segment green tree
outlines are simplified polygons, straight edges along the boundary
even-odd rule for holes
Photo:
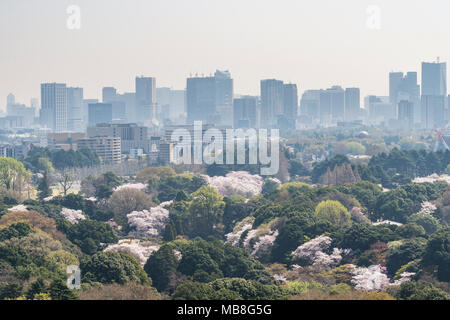
[[[213,300],[215,292],[209,284],[196,282],[188,282],[178,286],[172,296],[172,300]]]
[[[390,250],[386,258],[386,264],[387,270],[389,275],[394,275],[398,269],[409,262],[417,259],[422,257],[425,251],[426,240],[422,238],[415,239],[404,240],[400,246],[395,247]]]
[[[20,222],[18,223],[13,224],[6,228],[0,229],[0,242],[11,239],[12,238],[21,238],[26,236],[33,232],[33,230],[30,226],[29,224]]]
[[[144,267],[144,269],[147,273],[152,279],[154,287],[159,291],[164,291],[169,288],[169,284],[171,280],[175,275],[176,270],[178,265],[178,261],[170,245],[163,245],[160,249],[152,254],[147,261]]]
[[[216,188],[208,186],[202,186],[199,190],[192,194],[192,200],[189,207],[189,213],[192,237],[198,236],[205,239],[211,235],[217,235],[223,232],[222,219],[225,203],[222,197],[218,192]]]
[[[82,276],[82,281],[93,282],[98,282],[106,284],[109,283],[115,283],[124,284],[130,282],[135,282],[146,285],[151,285],[151,279],[150,279],[136,260],[130,256],[123,253],[113,252],[99,252],[92,256],[88,256],[82,259],[80,265]]]
[[[449,296],[443,291],[433,286],[432,284],[423,282],[416,282],[410,281],[402,284],[398,290],[394,294],[394,298],[401,300],[449,300]]]
[[[70,290],[67,286],[67,284],[62,280],[53,280],[48,289],[49,294],[52,300],[74,300],[78,299],[78,297],[74,290]]]
[[[339,227],[345,227],[351,225],[351,216],[347,209],[338,201],[326,200],[328,201],[323,201],[316,206],[315,213],[317,219],[322,220],[328,221],[335,225]]]
[[[66,232],[67,236],[72,242],[80,247],[84,253],[89,254],[93,254],[98,251],[102,249],[104,244],[112,243],[116,243],[118,240],[118,238],[111,226],[103,222],[96,221],[92,220],[83,220],[76,224],[70,225]]]
[[[446,226],[431,236],[427,244],[423,260],[424,265],[432,265],[437,266],[438,272],[438,276],[439,280],[443,281],[450,282],[450,226]]]
[[[44,172],[43,176],[38,186],[38,197],[41,201],[42,200],[52,195],[52,191],[50,188],[50,182],[49,177],[47,172]]]

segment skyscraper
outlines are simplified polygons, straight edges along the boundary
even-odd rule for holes
[[[333,121],[344,120],[345,116],[345,92],[342,87],[338,86],[334,86],[330,88],[320,92],[320,115],[321,121],[327,123],[333,120]]]
[[[297,85],[295,84],[284,84],[283,103],[283,115],[290,121],[294,121],[294,124],[297,117],[298,111],[298,92]]]
[[[136,89],[136,111],[137,120],[142,123],[147,124],[151,124],[153,119],[156,117],[156,79],[152,77],[136,77],[135,87]]]
[[[89,126],[94,126],[98,124],[108,123],[112,122],[113,117],[112,112],[112,104],[110,103],[95,103],[93,104],[89,104]]]
[[[102,102],[105,103],[109,103],[115,101],[117,101],[117,90],[113,87],[104,87],[102,90]]]
[[[349,121],[357,120],[360,113],[360,89],[358,88],[346,88],[345,93],[345,119]]]
[[[216,109],[218,118],[217,123],[224,125],[233,125],[233,80],[229,71],[224,71],[216,70],[215,75],[214,73],[215,85]]]
[[[406,100],[403,100],[398,103],[398,119],[400,123],[401,127],[408,128],[413,128],[414,122],[414,103]]]
[[[436,129],[441,127],[445,125],[445,96],[441,95],[423,95],[421,98],[421,109],[422,127],[425,129]]]
[[[284,103],[284,85],[283,81],[273,79],[261,80],[261,128],[270,128],[276,126],[277,122],[277,116],[283,115]]]
[[[320,94],[322,90],[306,90],[303,94],[300,103],[300,114],[308,119],[313,120],[319,119],[320,96]]]
[[[50,83],[46,84],[41,84],[41,110],[40,117],[41,125],[50,128],[54,132],[67,132],[68,116],[67,93],[66,84]]]
[[[76,88],[68,87],[67,90],[68,119],[68,130],[74,132],[84,132],[85,126],[83,123],[83,88]]]
[[[446,68],[446,63],[441,63],[439,61],[431,63],[422,62],[422,95],[433,96],[446,96],[447,94]]]
[[[403,81],[403,72],[393,72],[389,73],[389,101],[393,104],[397,104],[398,102],[397,100],[399,91]]]
[[[257,97],[245,96],[234,100],[233,110],[234,122],[234,128],[257,128]]]
[[[393,72],[389,74],[389,100],[394,106],[398,107],[398,103],[402,100],[412,102],[414,107],[413,113],[414,117],[414,122],[420,122],[420,87],[417,81],[417,72],[409,72],[404,76],[403,72]]]
[[[233,79],[228,71],[220,71],[218,69],[213,77],[193,77],[187,79],[186,98],[187,120],[188,124],[192,124],[194,121],[199,120],[209,123],[224,124],[232,124],[233,118],[232,114],[233,110]]]
[[[14,94],[10,93],[9,93],[7,97],[7,107],[11,105],[13,105],[17,102],[15,102],[15,98]]]

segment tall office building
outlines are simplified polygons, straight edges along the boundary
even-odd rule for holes
[[[144,124],[150,125],[152,122],[152,120],[156,118],[156,79],[152,77],[136,77],[135,87],[136,91],[136,116],[138,121]]]
[[[215,83],[215,87],[216,109],[218,118],[217,119],[217,124],[233,126],[233,80],[229,71],[222,71],[216,70],[214,75]]]
[[[188,124],[192,124],[195,120],[200,120],[206,123],[227,124],[232,124],[233,119],[232,115],[233,109],[233,79],[228,71],[219,71],[218,69],[213,77],[193,77],[187,79],[186,96],[186,102],[187,120]]]
[[[156,88],[156,102],[158,107],[157,110],[157,117],[158,119],[163,121],[169,119],[170,119],[170,115],[171,93],[171,88],[163,87],[165,88]]]
[[[54,132],[67,132],[68,116],[67,93],[66,84],[48,83],[46,84],[41,84],[41,108],[40,117],[41,125],[51,129]]]
[[[97,99],[83,99],[82,115],[83,123],[83,132],[84,132],[89,123],[89,105],[99,103],[99,100]]]
[[[170,118],[174,123],[179,124],[184,124],[186,120],[186,91],[184,90],[171,90],[170,103]]]
[[[439,61],[431,63],[422,62],[422,95],[427,96],[446,96],[447,94],[446,63],[441,63]]]
[[[273,127],[277,125],[277,117],[283,114],[284,104],[284,85],[283,81],[273,79],[261,80],[261,115],[260,124],[262,128],[269,128]]]
[[[422,127],[425,129],[435,129],[440,128],[445,125],[445,96],[441,95],[422,95],[421,100],[421,107]]]
[[[258,126],[257,121],[257,105],[258,101],[257,97],[247,96],[242,97],[234,100],[233,107],[234,124],[234,128],[255,128]]]
[[[344,120],[345,116],[345,92],[342,87],[338,86],[334,86],[330,88],[320,92],[320,115],[321,121],[325,123],[329,123],[332,121],[340,121]]]
[[[417,81],[417,72],[409,72],[405,75],[401,72],[391,72],[389,75],[389,102],[395,106],[398,106],[399,101],[408,101],[413,103],[414,108],[413,112],[414,116],[414,122],[420,122],[420,87]]]
[[[438,58],[437,62],[430,63],[422,62],[422,87],[421,110],[421,115],[422,127],[428,129],[433,129],[441,126],[445,124],[445,99],[447,95],[446,67],[446,63],[440,63]]]
[[[298,92],[297,85],[295,84],[284,84],[283,103],[283,114],[286,118],[287,119],[294,122],[294,124],[298,114],[298,106],[299,108],[298,101]]]
[[[406,100],[403,100],[398,103],[398,120],[400,124],[401,127],[406,128],[413,128],[414,122],[414,103]]]
[[[216,114],[215,82],[214,78],[210,77],[196,77],[187,79],[187,87],[186,91],[187,99],[187,123],[191,124],[195,121],[202,121],[208,123],[212,123]]]
[[[11,105],[12,105],[16,104],[15,99],[15,98],[14,94],[10,93],[9,93],[7,97],[7,107]]]
[[[76,88],[68,87],[67,90],[68,119],[68,130],[72,132],[84,132],[83,115],[83,88]]]
[[[306,90],[303,94],[301,99],[300,102],[300,114],[310,120],[319,119],[320,96],[320,94],[322,90]]]
[[[360,112],[360,89],[358,88],[346,88],[345,91],[345,120],[350,121],[357,120],[359,116]]]
[[[117,90],[113,87],[104,87],[102,90],[102,102],[105,103],[109,103],[115,101],[117,101]]]
[[[390,72],[389,75],[389,99],[392,104],[397,104],[398,94],[402,85],[403,79],[403,72]]]
[[[107,123],[108,123],[112,122],[113,118],[112,113],[112,104],[110,103],[96,103],[92,104],[89,104],[89,120],[88,122],[89,126],[94,126],[98,124]]]

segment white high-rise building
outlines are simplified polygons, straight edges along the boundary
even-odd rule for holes
[[[41,125],[51,129],[54,132],[67,132],[68,116],[67,91],[66,84],[50,83],[46,84],[41,84],[41,108],[40,117]]]
[[[73,88],[69,87],[67,90],[68,117],[68,130],[72,132],[84,132],[83,121],[83,88]]]

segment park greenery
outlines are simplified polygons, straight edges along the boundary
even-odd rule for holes
[[[332,150],[323,160],[308,163],[295,155],[311,147],[308,141],[290,141],[283,151],[283,176],[262,178],[254,168],[210,165],[195,173],[175,167],[147,167],[133,176],[118,176],[113,172],[104,172],[78,180],[69,170],[74,169],[99,165],[99,158],[89,150],[69,151],[53,151],[37,148],[32,150],[26,159],[0,158],[0,299],[54,300],[93,299],[255,300],[267,299],[302,300],[450,300],[450,188],[446,181],[414,183],[414,178],[447,173],[450,162],[450,152],[433,152],[411,146],[408,142],[384,137],[383,148],[375,149],[373,145],[344,135],[334,142]],[[67,288],[67,266],[80,266],[82,287],[78,290]],[[348,155],[361,155],[374,152],[365,163],[352,160]]]

